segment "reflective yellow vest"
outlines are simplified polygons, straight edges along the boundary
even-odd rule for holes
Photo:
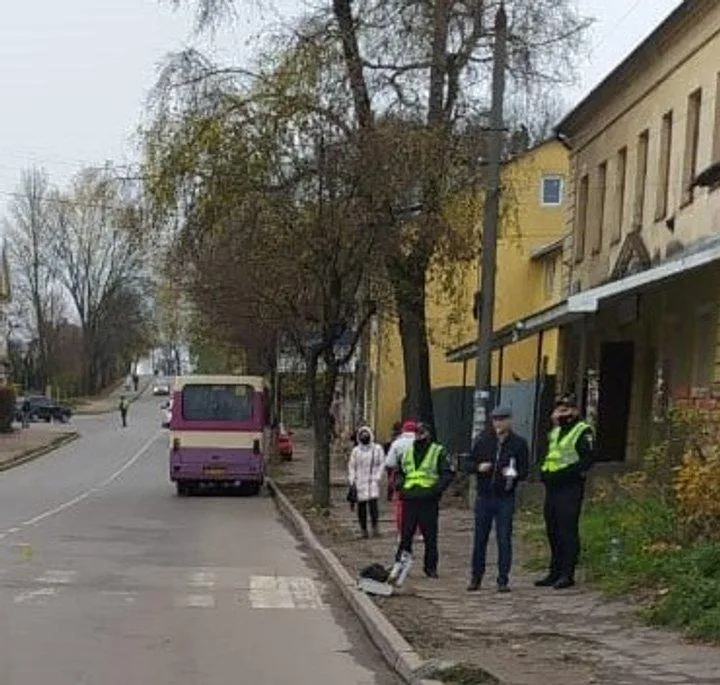
[[[404,475],[403,490],[409,490],[416,487],[423,488],[431,488],[437,484],[439,480],[438,471],[438,460],[442,450],[441,444],[432,443],[428,448],[424,457],[419,466],[416,466],[413,446],[406,450],[402,458],[402,468]]]
[[[552,473],[557,472],[572,466],[580,461],[580,456],[575,448],[579,437],[591,426],[583,421],[579,421],[567,434],[560,438],[560,428],[557,427],[552,430],[549,437],[548,453],[541,467],[541,472]]]

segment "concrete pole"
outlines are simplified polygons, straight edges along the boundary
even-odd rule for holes
[[[496,252],[500,209],[501,179],[501,170],[504,135],[504,112],[505,74],[507,62],[507,17],[503,3],[495,15],[495,38],[493,56],[492,97],[490,123],[488,175],[484,204],[484,216],[481,261],[481,299],[478,320],[478,348],[477,352],[473,424],[473,441],[485,430],[490,405],[490,396],[492,353],[493,321],[495,298]],[[475,481],[471,478],[471,494]]]

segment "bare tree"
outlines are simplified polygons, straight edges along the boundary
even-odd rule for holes
[[[402,342],[408,410],[422,419],[433,422],[425,299],[430,267],[456,264],[458,240],[450,236],[442,208],[456,187],[457,176],[473,177],[474,158],[458,164],[456,140],[466,122],[487,112],[493,36],[493,18],[500,1],[433,0],[331,0],[301,19],[283,45],[295,60],[280,59],[278,68],[286,78],[271,96],[296,105],[312,89],[317,95],[311,102],[316,116],[353,132],[358,156],[365,164],[360,190],[366,213],[384,226],[393,240],[386,251],[385,268],[393,286]],[[573,63],[589,21],[579,15],[572,0],[507,0],[510,93],[539,92],[568,81],[574,75]],[[200,28],[211,26],[236,4],[230,0],[173,0],[173,4],[195,4]],[[410,205],[407,191],[397,195],[397,165],[385,162],[389,151],[396,153],[404,149],[414,155]],[[409,140],[403,133],[388,146],[386,122],[389,116],[411,127]],[[204,74],[187,75],[182,84],[204,78],[211,82],[228,74],[205,65]],[[264,85],[264,75],[254,79],[256,88]],[[307,60],[308,55],[320,56],[321,60]]]
[[[6,225],[9,255],[16,302],[30,336],[36,340],[37,354],[37,378],[44,390],[54,371],[54,359],[55,333],[64,313],[64,305],[62,294],[55,278],[56,273],[52,256],[51,192],[47,175],[42,170],[34,169],[23,173],[19,189],[10,204],[10,210]]]
[[[53,198],[52,233],[52,253],[58,280],[65,288],[75,307],[83,334],[86,367],[84,385],[87,392],[95,392],[110,380],[109,375],[115,372],[110,363],[113,356],[108,347],[112,340],[109,332],[116,334],[132,330],[133,317],[139,313],[144,279],[141,234],[141,213],[136,203],[124,194],[122,185],[110,169],[82,171],[76,178],[70,191],[66,193],[56,193]]]

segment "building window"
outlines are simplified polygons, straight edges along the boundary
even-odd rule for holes
[[[619,242],[621,238],[625,214],[625,193],[627,166],[627,147],[623,147],[618,151],[617,158],[615,184],[616,212],[615,220],[610,238],[611,245]]]
[[[575,261],[580,262],[583,260],[585,248],[585,239],[587,228],[588,202],[589,181],[587,173],[580,179],[578,188],[577,201],[577,215],[575,233]]]
[[[644,221],[644,211],[646,188],[648,159],[649,137],[649,132],[647,129],[638,136],[636,166],[634,207],[633,216],[633,228],[638,230],[642,228]]]
[[[596,254],[600,252],[602,248],[603,233],[605,216],[605,210],[607,195],[606,180],[607,182],[607,163],[603,162],[598,167],[597,209],[593,235],[592,253]]]
[[[697,166],[700,118],[702,99],[702,89],[697,89],[688,98],[686,124],[685,148],[683,166],[682,207],[692,202],[694,197],[693,183],[697,172]]]
[[[544,281],[544,294],[546,300],[551,300],[555,295],[556,272],[557,268],[557,259],[553,256],[552,256],[545,260]]]
[[[670,166],[672,150],[672,137],[673,115],[671,110],[663,116],[661,126],[660,149],[655,215],[655,221],[659,221],[665,218],[668,212],[669,196],[669,188]]]
[[[558,206],[562,204],[563,194],[563,179],[561,176],[554,175],[550,176],[543,176],[541,184],[541,204],[545,206]]]

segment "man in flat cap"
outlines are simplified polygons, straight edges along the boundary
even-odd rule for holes
[[[545,496],[544,515],[551,556],[549,574],[534,584],[538,587],[552,587],[559,591],[575,585],[575,569],[579,559],[580,546],[579,523],[587,473],[591,467],[594,459],[594,437],[592,427],[582,419],[575,396],[568,392],[557,399],[552,418],[555,425],[549,436],[548,452],[541,465],[541,476],[545,486]]]
[[[475,528],[471,575],[468,591],[473,592],[480,589],[485,569],[488,539],[494,522],[498,549],[498,567],[497,586],[499,592],[509,592],[509,577],[512,560],[512,531],[515,506],[515,491],[519,482],[528,476],[528,445],[526,440],[512,431],[512,413],[510,407],[500,406],[491,411],[492,430],[482,434],[475,443],[472,453],[477,473],[477,496],[475,506]]]

